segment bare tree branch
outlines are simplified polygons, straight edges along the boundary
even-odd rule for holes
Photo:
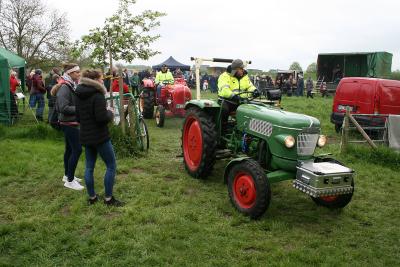
[[[48,61],[54,61],[56,56],[61,56],[61,51],[65,53],[65,46],[61,45],[68,42],[68,22],[65,14],[60,14],[55,11],[48,11],[42,0],[1,0],[0,19],[0,45],[12,51],[25,58],[29,67],[38,64],[42,64]]]

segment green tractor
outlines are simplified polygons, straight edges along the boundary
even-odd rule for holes
[[[225,168],[224,179],[227,185],[230,199],[236,209],[252,218],[257,218],[264,214],[269,206],[271,198],[271,183],[287,180],[293,180],[293,187],[309,195],[316,204],[334,209],[345,207],[351,200],[354,189],[353,171],[334,159],[314,156],[315,148],[324,146],[326,142],[326,137],[320,134],[320,122],[315,118],[305,115],[284,111],[267,103],[261,99],[246,99],[238,108],[235,114],[231,114],[228,123],[228,129],[222,133],[221,116],[221,106],[223,99],[217,100],[203,100],[199,99],[187,102],[185,106],[186,112],[182,133],[182,147],[185,168],[190,175],[196,178],[205,179],[211,172],[216,160],[230,158],[231,160]],[[196,66],[200,64],[204,60],[196,59]]]

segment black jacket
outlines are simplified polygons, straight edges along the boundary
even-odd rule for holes
[[[77,122],[76,113],[76,104],[77,98],[72,85],[68,83],[60,83],[53,86],[51,90],[51,95],[56,97],[55,102],[55,106],[58,113],[58,118],[60,122]]]
[[[113,113],[106,109],[106,101],[104,96],[106,92],[104,85],[94,80],[86,78],[82,78],[75,92],[77,97],[77,116],[80,123],[80,144],[88,146],[95,146],[104,142],[110,139],[110,137],[107,124],[113,119]]]

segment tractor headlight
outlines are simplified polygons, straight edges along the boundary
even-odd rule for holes
[[[167,101],[168,104],[170,105],[172,103],[172,99],[169,98]]]
[[[287,148],[292,148],[295,144],[295,140],[293,136],[290,135],[288,136],[284,139],[284,143]]]
[[[327,137],[324,135],[320,135],[318,139],[317,145],[319,146],[317,147],[322,147],[326,145],[327,141]]]

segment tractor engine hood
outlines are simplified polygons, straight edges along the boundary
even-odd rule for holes
[[[293,130],[300,130],[311,127],[316,128],[320,128],[320,124],[319,120],[313,117],[307,115],[285,111],[277,108],[265,105],[247,104],[243,104],[238,107],[236,114],[238,125],[243,125],[244,121],[249,121],[249,119],[254,119],[264,121],[269,123],[275,126],[285,128],[289,128]]]

